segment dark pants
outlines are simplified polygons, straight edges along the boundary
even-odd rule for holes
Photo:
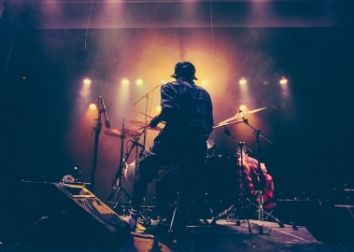
[[[147,190],[147,186],[157,175],[160,168],[164,166],[173,164],[177,166],[178,171],[175,179],[179,181],[177,182],[184,188],[190,188],[198,184],[198,176],[202,171],[204,165],[206,153],[206,141],[198,139],[194,134],[161,134],[155,139],[154,144],[150,150],[145,151],[139,163],[133,190],[132,208],[139,209]]]

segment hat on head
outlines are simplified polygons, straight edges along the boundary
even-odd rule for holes
[[[175,69],[174,74],[171,75],[171,77],[175,78],[184,77],[188,78],[192,80],[197,80],[197,77],[196,79],[195,74],[196,70],[194,65],[190,62],[186,61],[181,61],[183,62],[179,62],[175,65]]]

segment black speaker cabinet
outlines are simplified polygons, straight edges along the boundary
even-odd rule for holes
[[[289,222],[293,222],[296,224],[306,226],[313,236],[318,240],[327,243],[338,243],[353,244],[354,242],[353,238],[354,230],[354,205],[339,205],[341,204],[334,205],[332,202],[326,201],[317,200],[279,200],[277,204],[277,209],[276,216],[286,223]]]
[[[67,247],[78,246],[89,247],[96,245],[101,246],[118,244],[122,238],[126,238],[129,233],[128,225],[111,209],[84,186],[79,184],[49,183],[22,182],[8,188],[6,209],[2,209],[3,214],[2,219],[3,223],[7,223],[3,232],[8,235],[11,234],[17,239],[24,242],[41,246],[51,245],[57,247],[62,246]]]

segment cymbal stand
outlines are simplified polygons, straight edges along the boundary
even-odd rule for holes
[[[243,149],[245,142],[238,141],[238,140],[233,137],[227,129],[225,129],[225,134],[231,137],[237,144],[239,148],[240,152],[240,160],[238,165],[237,166],[237,181],[239,188],[238,196],[239,196],[235,203],[234,203],[229,207],[225,210],[218,214],[213,218],[211,224],[215,224],[217,220],[225,216],[227,216],[227,220],[231,215],[237,216],[236,223],[236,225],[240,226],[241,222],[239,221],[244,218],[247,222],[249,232],[252,233],[250,222],[245,213],[246,207],[248,206],[244,203],[246,203],[245,194],[243,191],[244,185],[244,176],[242,170],[243,168],[244,170],[243,157]]]
[[[123,133],[121,137],[120,135],[120,159],[118,168],[114,179],[112,183],[113,190],[111,194],[109,196],[107,200],[107,202],[111,205],[113,209],[116,209],[120,204],[121,197],[121,193],[125,193],[124,194],[130,201],[131,197],[130,196],[122,186],[122,178],[123,170],[125,167],[126,161],[129,156],[124,157],[124,141],[126,137],[125,132],[125,120],[123,119],[122,131]]]
[[[256,151],[257,169],[257,173],[256,175],[258,180],[258,184],[256,188],[258,201],[258,204],[256,204],[257,210],[258,220],[264,220],[269,218],[270,217],[276,222],[277,222],[280,228],[284,227],[284,224],[275,216],[270,212],[265,211],[263,205],[264,204],[263,197],[263,190],[265,183],[265,178],[262,174],[260,156],[261,158],[260,144],[260,140],[261,138],[266,142],[272,146],[272,142],[267,138],[263,135],[261,134],[261,130],[257,129],[250,124],[247,118],[243,117],[243,121],[248,127],[252,129],[255,135],[256,139]],[[292,228],[296,227],[294,223]],[[264,218],[265,214],[268,217]]]
[[[94,191],[95,181],[95,176],[97,165],[98,150],[99,142],[99,138],[102,127],[101,116],[104,111],[103,109],[98,109],[98,112],[97,119],[95,119],[96,123],[95,127],[92,128],[92,129],[94,133],[94,140],[93,157],[92,162],[91,177],[90,182],[91,180],[91,190]],[[100,103],[98,101],[98,107]]]
[[[138,104],[141,100],[145,99],[146,101],[145,106],[145,110],[144,117],[145,115],[144,121],[146,126],[148,123],[148,109],[150,97],[150,94],[162,85],[160,84],[158,84],[145,94],[142,96],[136,101],[132,104],[134,105]],[[143,132],[143,146],[144,146],[143,150],[145,150],[146,142],[147,133],[146,128]]]

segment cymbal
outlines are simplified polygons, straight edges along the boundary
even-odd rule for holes
[[[238,119],[240,120],[236,120],[227,122],[223,122],[219,123],[214,126],[213,125],[213,129],[225,126],[232,124],[237,124],[243,122],[243,119]]]
[[[226,126],[224,125],[226,122],[226,125],[236,123],[242,122],[243,120],[244,115],[251,114],[253,114],[261,111],[266,109],[268,107],[261,107],[263,108],[259,108],[252,110],[243,111],[239,110],[235,115],[220,122],[216,125],[216,126],[220,127],[221,126]],[[215,126],[213,127],[215,128]]]
[[[263,110],[267,109],[267,107],[261,107],[263,108],[253,109],[255,110],[243,111],[239,111],[239,112],[247,114],[251,114],[259,112]]]
[[[121,137],[120,138],[129,136],[130,137],[137,137],[141,136],[142,133],[136,130],[125,128],[124,130],[122,129],[116,128],[114,129],[108,129],[104,131],[105,134],[110,136],[119,137]]]
[[[152,128],[147,124],[141,121],[134,120],[130,120],[129,123],[133,125],[138,126],[140,129],[145,128],[146,128],[150,130],[161,131],[162,129],[162,128],[158,126],[154,128]]]

